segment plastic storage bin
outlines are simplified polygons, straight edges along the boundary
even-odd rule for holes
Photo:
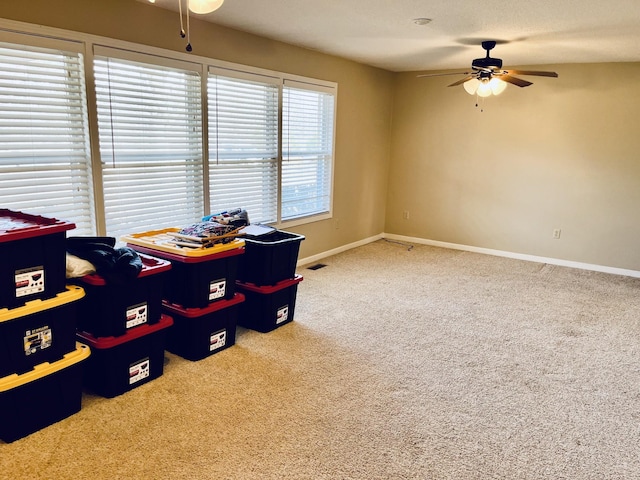
[[[74,350],[56,362],[39,364],[32,370],[21,375],[13,374],[0,378],[0,438],[5,442],[12,442],[68,417],[80,411],[82,398],[82,375],[83,361],[90,356],[90,349],[85,345],[77,344]]]
[[[92,355],[86,365],[83,378],[83,384],[90,390],[103,397],[111,398],[122,394],[161,376],[163,372],[164,362],[164,350],[167,330],[173,323],[173,318],[163,314],[160,321],[153,325],[144,324],[130,330],[124,335],[116,337],[105,337],[97,338],[86,332],[77,332],[78,340],[88,345],[92,351]]]
[[[249,284],[238,283],[238,290],[245,295],[245,301],[241,306],[237,325],[264,333],[271,331],[293,320],[298,285],[304,278],[298,274],[293,279],[283,281],[273,286],[266,286],[260,287]]]
[[[170,303],[179,305],[185,308],[204,308],[212,302],[224,299],[228,300],[232,299],[235,293],[235,286],[239,256],[244,253],[244,241],[236,239],[227,243],[220,243],[208,248],[182,248],[170,243],[173,238],[167,233],[179,231],[175,228],[171,228],[138,234],[128,235],[121,238],[130,247],[139,252],[145,253],[171,262],[171,269],[164,284],[163,293],[163,298]]]
[[[66,231],[75,228],[75,224],[49,218],[0,208],[0,291],[0,308],[12,308],[23,305],[29,300],[51,298],[64,291],[66,284]]]
[[[163,304],[165,311],[174,318],[174,323],[167,341],[167,350],[189,360],[195,361],[203,359],[235,344],[236,330],[239,306],[246,299],[242,294],[236,293],[232,299],[216,302],[203,309],[185,309],[177,305]]]
[[[278,230],[259,236],[245,236],[245,253],[239,261],[237,278],[240,282],[253,284],[259,286],[274,285],[281,281],[294,278],[300,245],[305,236]]]
[[[61,359],[64,355],[73,351],[76,347],[77,303],[84,295],[84,290],[77,286],[68,286],[65,292],[60,293],[53,298],[42,300],[32,300],[25,305],[17,308],[0,310],[0,377],[14,373],[20,374],[31,370],[35,365],[45,362],[51,362]]]
[[[137,278],[124,285],[107,283],[104,278],[97,274],[88,275],[73,280],[84,288],[86,294],[84,299],[79,302],[78,311],[78,329],[89,333],[95,337],[107,337],[124,335],[129,329],[142,324],[154,324],[159,321],[162,313],[162,290],[166,275],[171,267],[171,262],[143,254],[139,254],[144,266]]]

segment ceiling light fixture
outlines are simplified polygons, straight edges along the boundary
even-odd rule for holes
[[[507,83],[495,77],[491,78],[483,78],[481,79],[473,78],[462,84],[466,92],[472,95],[476,94],[481,97],[487,97],[491,95],[498,95],[506,89]]]
[[[413,19],[413,23],[420,26],[426,25],[432,22],[432,19],[428,18],[426,18],[420,17],[422,18],[417,18]]]
[[[225,0],[188,0],[188,6],[189,10],[196,14],[207,14],[211,13],[221,7]]]

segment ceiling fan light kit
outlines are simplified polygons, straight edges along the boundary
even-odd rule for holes
[[[507,83],[495,77],[495,78],[478,80],[477,78],[473,78],[463,83],[464,90],[473,95],[477,95],[481,97],[487,97],[491,95],[499,95],[506,89]]]

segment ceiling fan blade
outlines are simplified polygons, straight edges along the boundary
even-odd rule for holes
[[[500,80],[513,84],[520,87],[525,87],[533,84],[532,83],[532,82],[508,75],[504,74],[503,74],[496,77],[500,79]]]
[[[448,87],[456,86],[460,85],[476,77],[475,75],[468,75],[468,76],[453,83],[447,86],[450,86]]]
[[[472,72],[451,72],[447,73],[443,73],[425,74],[417,75],[417,78],[428,77],[444,76],[453,75],[468,75]]]
[[[504,70],[502,71],[509,75],[527,75],[540,76],[553,77],[557,78],[558,76],[557,72],[546,71],[539,71],[517,70]]]

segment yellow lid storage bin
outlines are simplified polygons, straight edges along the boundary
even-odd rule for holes
[[[80,286],[67,286],[65,292],[57,294],[54,298],[33,300],[28,302],[23,306],[11,309],[0,309],[0,378],[13,373],[21,374],[27,372],[39,364],[46,362],[53,362],[60,359],[66,354],[74,351],[76,342],[75,334],[77,322],[77,311],[78,301],[86,294]]]
[[[183,261],[187,262],[191,259],[201,259],[228,251],[244,247],[244,240],[236,239],[223,243],[216,243],[210,246],[203,248],[194,248],[181,246],[176,241],[176,237],[172,234],[176,234],[181,230],[178,228],[167,228],[145,232],[129,234],[121,237],[121,241],[126,242],[129,247],[151,255],[160,256],[157,252],[163,252],[181,257],[184,257]],[[144,250],[148,249],[152,251]]]
[[[0,439],[5,442],[12,442],[68,417],[80,411],[82,398],[82,362],[91,355],[89,347],[77,342],[75,349],[56,362],[39,364],[30,371],[20,375],[13,374],[0,378]]]

